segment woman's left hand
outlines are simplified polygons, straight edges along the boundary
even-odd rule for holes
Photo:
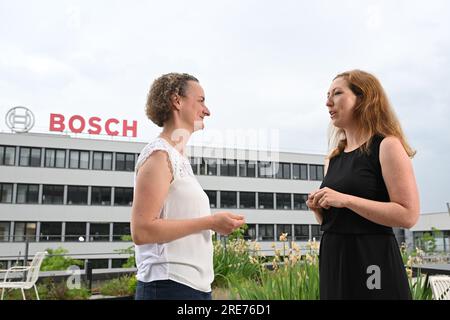
[[[316,204],[321,207],[325,209],[329,209],[331,207],[341,208],[348,207],[349,195],[341,193],[327,187],[317,190],[312,196],[314,204]]]

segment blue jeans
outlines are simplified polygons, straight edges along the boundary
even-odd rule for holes
[[[136,290],[135,299],[138,300],[212,300],[211,292],[203,292],[177,282],[170,280],[159,280],[155,281],[149,282],[144,282],[138,281]]]

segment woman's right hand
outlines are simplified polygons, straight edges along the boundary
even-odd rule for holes
[[[322,224],[323,218],[323,214],[322,209],[318,203],[317,204],[317,199],[315,202],[314,200],[315,194],[317,191],[309,194],[307,199],[306,204],[314,213],[319,224]]]
[[[228,235],[236,229],[242,226],[245,222],[244,216],[234,214],[230,212],[219,212],[212,215],[212,225],[211,229],[216,232],[222,235]]]

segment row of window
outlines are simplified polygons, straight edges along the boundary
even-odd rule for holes
[[[252,177],[286,179],[307,180],[322,181],[324,174],[324,166],[312,164],[285,163],[243,160],[203,158],[190,157],[190,161],[194,174],[199,175]],[[19,156],[17,165],[21,166],[80,169],[128,171],[133,171],[138,155],[133,153],[123,153],[103,152],[93,151],[91,156],[91,151],[57,149],[26,147],[18,147]],[[15,159],[16,151],[16,147],[4,146],[0,146],[0,165],[16,165]],[[92,156],[92,165],[90,160]]]
[[[82,186],[47,185],[31,184],[20,184],[0,183],[0,202],[5,203],[30,204],[56,204],[79,205],[131,206],[133,199],[133,188],[114,187]],[[220,191],[206,190],[209,200],[211,208],[218,208],[263,209],[294,210],[308,210],[306,203],[308,195],[304,194],[280,193],[266,192]],[[15,198],[13,192],[16,185]]]
[[[98,223],[76,222],[18,222],[0,221],[0,242],[23,242],[26,240],[33,242],[37,241],[42,242],[52,241],[59,242],[73,242],[122,241],[124,236],[130,236],[130,223]],[[269,241],[278,241],[281,235],[286,232],[289,241],[306,241],[316,237],[318,241],[322,233],[319,225],[297,224],[249,224],[244,234],[244,239],[248,240]]]
[[[86,241],[90,242],[101,241],[122,241],[122,237],[131,235],[129,223],[97,223],[75,222],[0,222],[0,242],[22,242],[26,240],[33,242],[37,241],[41,242],[48,241],[82,242]]]
[[[75,150],[57,149],[29,147],[19,147],[18,155],[18,161],[16,164],[16,147],[4,146],[0,146],[0,165],[14,166],[15,165],[30,167],[64,168],[76,169],[113,170],[113,163],[115,163],[114,170],[119,171],[134,171],[135,162],[137,161],[137,155],[133,153],[118,153],[93,151],[91,156],[91,151]],[[92,164],[89,163],[92,156]]]
[[[209,198],[211,208],[226,208],[233,209],[231,208],[250,209],[267,209],[290,210],[308,210],[306,203],[308,196],[307,194],[278,193],[266,192],[259,192],[213,191],[207,190],[205,191]]]
[[[318,242],[323,232],[320,229],[320,225],[294,224],[248,224],[248,228],[244,234],[244,239],[248,240],[269,241],[279,241],[280,237],[283,233],[288,235],[287,236],[288,241],[305,241],[312,240],[314,237]]]

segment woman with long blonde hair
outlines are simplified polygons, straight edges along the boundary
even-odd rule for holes
[[[411,228],[417,222],[419,214],[419,197],[411,160],[415,153],[408,143],[382,86],[378,79],[371,74],[360,70],[351,70],[337,75],[332,82],[328,94],[326,103],[331,119],[330,153],[326,161],[326,173],[319,190],[311,193],[308,198],[307,204],[313,211],[323,231],[320,250],[320,299],[412,299],[398,244],[393,232],[393,227]]]

